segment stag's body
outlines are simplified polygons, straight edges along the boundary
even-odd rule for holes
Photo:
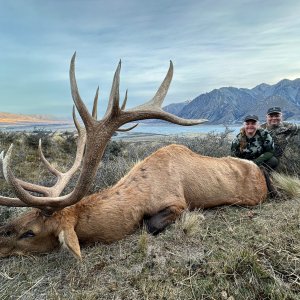
[[[248,161],[230,157],[220,158],[215,158],[199,155],[180,145],[170,145],[157,151],[138,164],[123,178],[114,186],[108,189],[86,197],[76,204],[52,215],[56,222],[66,223],[74,228],[80,242],[92,242],[99,241],[107,243],[121,239],[135,231],[145,217],[151,217],[169,208],[168,219],[171,223],[184,209],[207,208],[222,205],[234,205],[234,204],[251,206],[256,205],[267,198],[267,189],[264,177],[260,170],[254,163]]]

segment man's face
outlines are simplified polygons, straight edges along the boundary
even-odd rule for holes
[[[279,125],[282,121],[282,113],[271,113],[266,116],[267,118],[267,124],[273,126]]]

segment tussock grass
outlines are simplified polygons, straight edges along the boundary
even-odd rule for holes
[[[180,217],[180,218],[176,220],[175,224],[176,228],[178,231],[182,231],[183,234],[187,236],[195,236],[199,233],[199,229],[201,225],[201,224],[205,219],[204,215],[199,211],[184,211]]]
[[[0,259],[0,299],[120,299],[166,299],[170,300],[203,299],[224,299],[228,300],[251,299],[298,300],[300,292],[300,196],[294,193],[288,194],[282,192],[282,198],[271,200],[251,208],[234,206],[217,208],[201,211],[184,212],[181,218],[159,235],[154,237],[141,228],[132,235],[118,242],[109,245],[99,244],[82,247],[83,262],[77,262],[68,252],[61,250],[45,255]],[[142,159],[161,146],[167,144],[166,140],[147,143],[122,143],[109,146],[102,167],[98,172],[92,192],[112,185],[130,169],[135,161]],[[44,170],[36,156],[36,150],[21,143],[23,139],[19,136],[15,151],[21,154],[15,157],[14,173],[28,180],[49,184],[54,180]],[[181,142],[191,147],[194,151],[207,155],[223,156],[229,154],[229,146],[230,140],[227,135],[218,135],[212,134],[207,137],[193,139],[171,138],[170,142]],[[45,154],[49,159],[66,168],[71,164],[68,151],[73,148],[58,138],[59,146],[49,140],[50,147],[45,149]],[[0,207],[0,222],[4,222],[7,218],[19,213],[21,209]],[[0,177],[1,194],[12,195],[11,190]],[[294,171],[288,175],[295,176],[296,164],[285,169]],[[5,139],[0,139],[2,149],[7,149]],[[65,193],[69,191],[76,180],[74,179]],[[282,190],[293,190],[289,186],[285,189],[282,184]],[[69,141],[74,142],[72,137],[68,136]],[[35,139],[29,139],[31,145]],[[274,178],[275,182],[284,182]],[[13,139],[9,134],[6,139]]]
[[[138,244],[138,248],[139,252],[143,255],[147,255],[148,247],[148,241],[149,235],[145,227],[143,227],[142,231],[139,237]]]
[[[277,173],[275,173],[271,175],[273,176],[275,186],[287,196],[287,198],[299,198],[300,196],[300,180],[298,176],[293,176]]]

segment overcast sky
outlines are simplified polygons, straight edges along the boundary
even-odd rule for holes
[[[168,70],[170,59],[174,64],[174,77],[164,104],[179,102],[194,98],[200,94],[225,86],[230,86],[251,88],[263,82],[273,84],[284,78],[293,79],[300,78],[300,1],[294,0],[232,0],[187,0],[183,1],[171,0],[93,0],[12,0],[0,0],[0,111],[5,112],[29,114],[51,114],[63,119],[71,116],[72,101],[68,77],[69,63],[72,55],[76,50],[76,75],[81,96],[90,108],[97,87],[99,84],[101,101],[99,111],[105,111],[114,72],[120,58],[122,62],[120,93],[122,98],[127,87],[129,91],[128,108],[151,99]]]

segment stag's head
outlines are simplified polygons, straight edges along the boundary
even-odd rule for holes
[[[33,209],[14,219],[7,224],[0,226],[0,257],[5,257],[15,255],[25,255],[39,253],[46,253],[63,246],[77,258],[81,259],[81,253],[78,239],[75,230],[75,220],[74,213],[69,209],[58,211],[50,215],[45,215],[44,211],[40,209]]]
[[[15,177],[11,167],[13,145],[10,147],[5,156],[3,152],[0,157],[0,168],[3,168],[3,175],[14,191],[16,198],[0,196],[0,205],[15,207],[31,207],[36,208],[29,212],[5,225],[0,227],[0,257],[4,257],[17,254],[40,253],[49,252],[63,243],[75,256],[80,257],[80,249],[73,222],[72,215],[64,213],[66,207],[74,205],[84,197],[90,188],[108,141],[117,130],[122,130],[121,126],[130,122],[146,119],[160,119],[182,125],[193,125],[201,123],[206,120],[186,120],[163,111],[161,106],[169,87],[172,78],[173,70],[172,61],[165,78],[153,98],[145,104],[126,110],[127,92],[121,107],[119,103],[119,78],[121,66],[120,61],[114,76],[107,109],[105,115],[101,120],[97,120],[98,88],[94,100],[93,114],[89,113],[79,94],[75,76],[75,53],[71,59],[70,70],[70,76],[71,92],[74,103],[85,127],[80,126],[75,116],[75,108],[73,108],[73,118],[78,132],[77,151],[74,163],[70,170],[64,173],[60,172],[47,161],[43,154],[40,141],[39,148],[40,159],[44,164],[57,178],[57,182],[51,187],[46,187],[26,182]],[[79,178],[73,191],[66,195],[60,195],[74,174],[82,165]]]
[[[34,209],[13,220],[9,223],[0,227],[0,257],[5,257],[13,255],[24,255],[32,253],[45,253],[51,251],[59,246],[59,241],[56,234],[57,230],[56,226],[51,222],[51,218],[44,217],[40,210]]]

